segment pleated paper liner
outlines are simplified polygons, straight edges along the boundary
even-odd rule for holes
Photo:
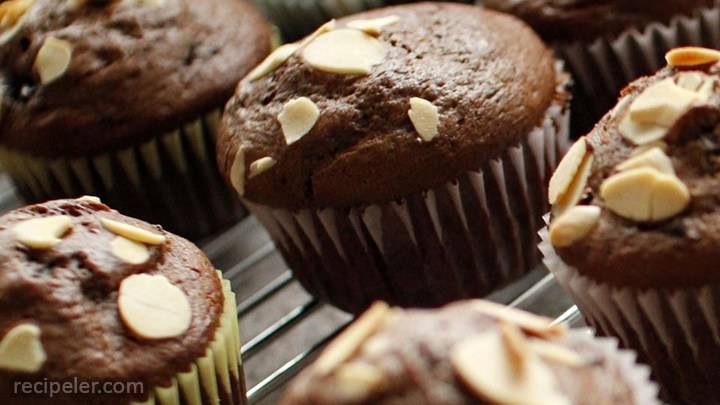
[[[235,296],[231,289],[229,281],[222,278],[222,273],[218,271],[218,276],[221,280],[225,299],[224,308],[219,327],[204,356],[196,360],[191,366],[189,372],[175,374],[169,387],[154,387],[150,392],[149,398],[142,402],[132,402],[131,405],[210,405],[223,404],[242,405],[246,404],[246,390],[240,357],[240,345]]]
[[[619,348],[617,339],[610,337],[593,337],[591,330],[584,328],[582,329],[571,329],[566,336],[560,339],[574,348],[586,347],[597,353],[599,358],[606,362],[606,367],[616,370],[621,380],[626,382],[632,391],[633,405],[662,405],[658,398],[658,386],[650,380],[650,369],[646,366],[637,362],[637,355],[632,351]],[[602,402],[608,404],[612,402]]]
[[[12,178],[21,196],[28,202],[40,202],[52,199],[90,195],[99,196],[105,203],[131,216],[162,225],[170,231],[195,240],[221,230],[234,223],[245,215],[245,211],[225,184],[218,171],[215,156],[215,140],[220,111],[214,111],[171,132],[159,136],[143,144],[122,150],[89,157],[48,159],[39,158],[4,147],[0,147],[0,164]]]
[[[547,209],[545,185],[568,144],[568,111],[558,100],[547,112],[543,124],[531,131],[526,138],[477,170],[468,172],[438,188],[406,196],[395,202],[347,209],[304,209],[297,212],[272,208],[244,201],[247,207],[264,225],[295,275],[311,294],[352,313],[359,313],[374,301],[381,300],[400,306],[432,307],[463,298],[480,297],[518,278],[539,264],[537,231],[542,225],[542,216]]]
[[[666,64],[664,56],[670,49],[681,46],[694,45],[720,49],[720,7],[696,10],[692,15],[673,18],[668,24],[653,23],[640,30],[632,28],[615,37],[600,38],[590,42],[581,42],[561,43],[554,45],[558,56],[565,60],[575,82],[573,106],[573,135],[578,136],[587,132],[616,103],[621,89],[634,80],[662,68]]]
[[[540,232],[542,240],[539,247],[544,256],[544,262],[562,287],[568,292],[588,323],[601,335],[618,337],[622,347],[637,351],[640,361],[650,365],[654,379],[660,383],[663,396],[674,404],[703,405],[720,404],[720,322],[718,311],[720,307],[720,285],[711,285],[699,288],[647,289],[613,286],[598,282],[584,276],[576,269],[564,263],[549,242],[547,228]]]
[[[296,40],[312,32],[324,23],[333,18],[338,18],[367,10],[404,3],[409,3],[413,1],[371,0],[253,0],[270,20],[278,26],[286,39],[290,41]],[[468,3],[471,1],[459,1],[458,2]]]

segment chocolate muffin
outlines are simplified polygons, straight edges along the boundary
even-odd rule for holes
[[[477,0],[487,7],[516,15],[532,26],[545,41],[553,45],[560,56],[566,61],[575,81],[573,109],[573,134],[581,135],[586,133],[613,105],[620,90],[628,83],[644,75],[651,74],[664,65],[663,55],[674,47],[693,45],[720,48],[720,38],[717,28],[720,23],[720,3],[716,0],[610,0],[598,1],[576,0]]]
[[[281,404],[286,405],[362,404],[391,405],[524,404],[580,405],[599,404],[658,404],[656,387],[649,381],[647,368],[636,364],[632,353],[617,350],[616,341],[611,339],[593,339],[586,330],[570,330],[560,325],[553,325],[551,320],[489,302],[476,300],[453,304],[437,310],[402,310],[378,303],[330,344],[317,360],[291,386]]]
[[[58,200],[19,209],[0,217],[0,396],[5,404],[178,404],[245,404],[245,395],[234,297],[229,282],[224,280],[200,250],[188,241],[147,223],[122,215],[103,204],[94,196],[73,200]]]
[[[235,222],[242,213],[237,201],[226,191],[214,158],[215,133],[221,109],[232,94],[237,82],[270,51],[271,30],[258,12],[245,1],[215,0],[99,1],[11,0],[0,3],[0,78],[1,86],[0,163],[13,179],[23,198],[31,202],[90,194],[97,195],[127,214],[164,225],[173,231],[197,239]]]
[[[667,54],[670,65],[653,76],[636,81],[626,88],[616,108],[604,117],[591,133],[571,148],[550,182],[550,199],[554,201],[553,217],[541,248],[548,266],[572,296],[588,322],[601,334],[617,336],[624,346],[638,351],[642,360],[650,364],[668,399],[681,404],[720,404],[720,390],[717,385],[720,344],[716,341],[720,295],[720,280],[715,269],[720,262],[720,212],[717,201],[720,165],[718,160],[720,116],[720,52],[698,48],[681,48]]]
[[[222,171],[247,205],[267,228],[284,258],[310,293],[356,314],[378,299],[405,306],[436,306],[464,297],[479,297],[524,274],[539,262],[533,243],[547,205],[543,196],[546,179],[566,145],[567,76],[557,68],[551,53],[527,27],[512,17],[470,6],[447,3],[423,3],[381,9],[329,23],[303,41],[281,47],[241,82],[223,117],[218,144],[218,160]]]

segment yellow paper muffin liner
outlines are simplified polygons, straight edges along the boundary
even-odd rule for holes
[[[224,306],[219,325],[213,339],[210,343],[204,356],[192,362],[189,372],[179,373],[172,378],[170,387],[152,387],[148,400],[141,402],[131,402],[131,405],[211,405],[223,404],[242,405],[246,403],[246,393],[240,355],[241,346],[240,341],[235,296],[231,289],[230,282],[222,277],[222,272],[216,271],[222,283],[224,298]]]
[[[374,301],[381,300],[403,307],[419,307],[437,306],[459,299],[481,297],[519,278],[540,264],[537,231],[543,226],[542,217],[547,211],[546,184],[568,145],[568,117],[567,100],[556,100],[548,109],[542,122],[517,144],[507,148],[495,158],[437,188],[404,196],[393,202],[359,207],[291,210],[277,209],[243,200],[245,204],[265,227],[296,277],[311,294],[348,312],[359,313]],[[559,85],[558,94],[564,94],[565,82]]]
[[[573,106],[573,123],[578,122],[578,129],[583,131],[588,130],[614,105],[622,88],[635,79],[652,73],[666,65],[664,57],[667,52],[676,47],[692,45],[716,49],[720,48],[720,6],[696,10],[692,15],[675,17],[668,24],[652,23],[641,29],[631,28],[616,36],[599,38],[592,41],[577,41],[553,44],[558,56],[566,61],[568,70],[572,73],[575,83]]]
[[[46,159],[37,157],[5,147],[0,147],[0,165],[12,178],[23,198],[29,202],[40,202],[52,199],[77,197],[83,195],[96,195],[109,205],[129,215],[154,223],[160,223],[170,231],[194,239],[207,235],[237,221],[244,212],[226,186],[217,169],[215,158],[215,141],[221,110],[216,110],[175,130],[156,137],[144,143],[117,151],[87,157]]]
[[[720,360],[720,318],[718,314],[720,299],[720,285],[710,285],[692,288],[635,288],[610,285],[585,276],[577,269],[565,263],[557,254],[549,239],[547,228],[540,230],[541,241],[539,248],[544,257],[543,261],[561,286],[567,291],[587,322],[599,335],[617,337],[622,347],[636,351],[640,361],[651,366],[654,381],[660,382],[662,396],[673,404],[720,404],[720,387],[717,383]]]

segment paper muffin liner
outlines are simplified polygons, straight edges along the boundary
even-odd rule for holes
[[[541,241],[539,248],[544,257],[543,261],[562,287],[568,292],[588,323],[601,335],[618,337],[622,347],[637,351],[640,361],[651,366],[654,379],[660,383],[664,397],[672,399],[672,404],[720,404],[720,387],[717,383],[720,374],[720,319],[716,310],[720,307],[720,285],[711,285],[699,288],[682,288],[676,287],[671,289],[618,287],[593,280],[583,275],[575,268],[566,264],[556,253],[548,238],[548,232],[546,228],[540,231]]]
[[[507,149],[495,159],[439,187],[405,196],[394,202],[349,208],[304,209],[297,211],[273,208],[245,201],[246,206],[266,228],[291,269],[308,292],[349,312],[359,313],[374,301],[381,300],[400,306],[438,306],[457,299],[482,296],[518,278],[539,264],[537,231],[542,225],[542,216],[547,209],[546,184],[558,161],[568,146],[568,112],[559,100],[549,108],[542,124],[532,130],[522,142]]]
[[[217,110],[168,133],[156,137],[142,144],[121,150],[89,157],[48,159],[35,157],[6,147],[0,147],[0,164],[11,177],[22,197],[29,202],[40,202],[53,199],[77,197],[83,195],[96,195],[109,205],[131,216],[162,225],[170,231],[192,239],[199,239],[234,223],[245,214],[237,199],[227,188],[218,171],[215,156],[215,138],[221,110]]]
[[[176,374],[172,379],[170,387],[152,387],[148,400],[141,402],[131,402],[131,405],[215,405],[219,404],[246,405],[246,390],[240,355],[241,348],[236,308],[236,300],[229,281],[223,278],[221,271],[216,271],[222,283],[224,298],[224,306],[219,326],[204,356],[194,361],[189,371]]]
[[[287,39],[294,40],[310,33],[327,21],[334,18],[338,18],[371,9],[402,3],[410,3],[410,1],[362,0],[254,0],[255,4],[264,12],[266,16],[278,26]],[[456,2],[470,3],[470,0]]]
[[[632,81],[642,76],[647,75],[665,66],[665,54],[674,47],[693,45],[720,49],[720,7],[705,9],[699,9],[689,16],[679,16],[672,19],[668,24],[652,23],[640,30],[633,28],[613,37],[599,38],[592,41],[579,41],[554,44],[558,56],[565,60],[575,82],[573,106],[573,131],[577,129],[581,132],[588,130],[616,103],[621,89]]]
[[[659,387],[650,380],[650,367],[637,362],[637,356],[635,352],[619,348],[618,339],[611,337],[594,337],[591,329],[587,328],[569,330],[567,337],[563,338],[563,342],[568,342],[574,345],[594,348],[599,354],[598,358],[605,359],[616,370],[621,380],[626,382],[631,389],[633,401],[630,405],[661,405],[658,396]]]

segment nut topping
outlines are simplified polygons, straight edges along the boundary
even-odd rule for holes
[[[399,21],[401,19],[396,15],[389,15],[391,16],[382,17],[374,19],[364,19],[354,20],[347,23],[347,27],[357,29],[371,35],[378,36],[382,32],[382,28],[388,25],[393,24]]]
[[[666,53],[665,58],[668,64],[669,65],[675,67],[686,67],[703,65],[720,61],[720,51],[712,49],[700,47],[682,47],[673,49]]]
[[[69,67],[72,56],[73,47],[70,43],[64,40],[53,37],[47,37],[37,54],[34,64],[34,70],[38,73],[42,84],[47,84],[61,77]]]
[[[61,237],[73,226],[71,217],[63,215],[35,218],[23,221],[14,226],[13,230],[17,240],[26,246],[33,249],[47,249],[55,246],[61,242]]]
[[[0,369],[16,372],[31,373],[39,371],[42,367],[47,357],[40,339],[41,332],[38,326],[33,324],[23,323],[14,327],[7,332],[0,342]]]
[[[287,145],[294,143],[308,133],[313,128],[319,117],[320,113],[319,109],[313,101],[306,97],[301,97],[292,100],[286,103],[277,118],[281,125],[282,129]]]
[[[361,31],[353,29],[337,29],[319,35],[306,46],[302,54],[304,61],[316,69],[330,73],[357,75],[365,75],[370,73],[373,66],[381,62],[385,55],[385,49],[382,43],[376,38]]]
[[[557,218],[550,224],[549,231],[550,240],[555,247],[566,247],[571,245],[582,238],[595,226],[599,219],[602,210],[596,206],[576,206],[570,208]]]
[[[122,236],[133,241],[151,245],[159,245],[165,242],[166,238],[164,235],[154,233],[138,227],[128,224],[112,220],[105,218],[101,218],[100,220],[104,227],[110,231],[120,236]]]
[[[410,110],[408,111],[408,115],[415,129],[422,140],[426,142],[431,141],[438,133],[439,117],[438,108],[429,101],[418,97],[412,97],[410,100]]]

